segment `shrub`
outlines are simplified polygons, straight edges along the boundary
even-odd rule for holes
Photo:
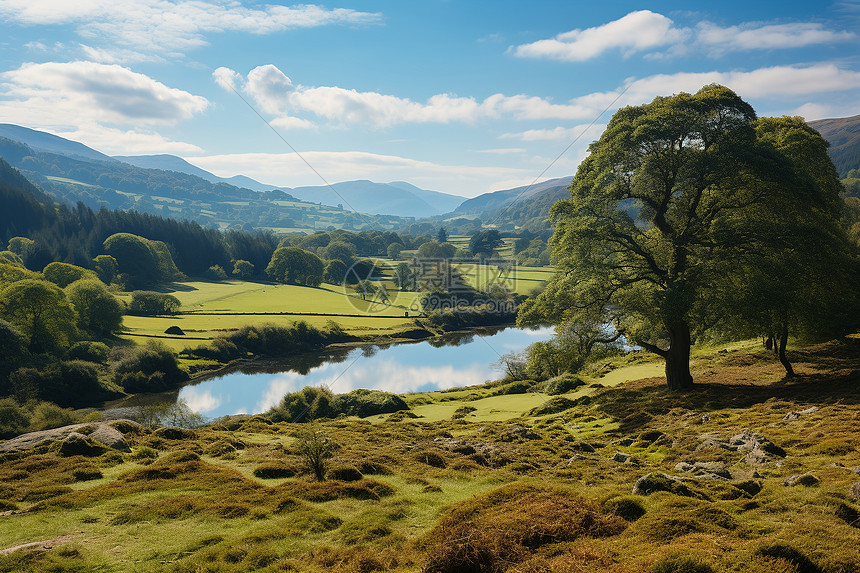
[[[253,470],[253,475],[258,478],[263,479],[270,479],[289,478],[295,476],[298,472],[293,466],[272,462],[268,462],[260,465]]]
[[[0,399],[0,439],[8,439],[26,432],[30,424],[30,416],[29,412],[15,401],[9,398]]]
[[[391,413],[402,410],[409,410],[409,407],[400,396],[387,392],[375,390],[358,389],[345,394],[335,395],[330,402],[330,409],[333,415],[343,414],[351,416],[365,417],[380,414]]]
[[[90,341],[81,341],[72,345],[68,351],[68,358],[75,360],[80,360],[103,364],[107,362],[110,350],[106,344],[100,342]]]
[[[628,521],[634,521],[645,515],[646,511],[643,506],[641,501],[638,497],[630,496],[620,496],[609,499],[602,504],[603,509],[609,513],[616,515]]]
[[[150,341],[145,346],[123,349],[119,352],[113,367],[113,374],[115,382],[119,384],[127,391],[132,392],[165,390],[187,380],[189,375],[180,368],[176,356],[166,346],[156,341]]]
[[[100,384],[98,368],[93,363],[76,360],[53,363],[43,369],[27,368],[18,369],[10,375],[10,381],[15,395],[21,399],[37,399],[55,402],[62,406],[83,404],[116,396],[116,393],[108,390]]]
[[[506,395],[523,394],[527,393],[531,390],[531,386],[528,381],[516,381],[500,386],[494,393],[494,395]]]
[[[330,403],[332,396],[331,392],[326,389],[311,387],[306,387],[299,391],[286,394],[278,406],[269,411],[268,415],[273,422],[294,422],[307,421],[330,416],[331,412]]]
[[[330,469],[326,475],[327,479],[342,481],[358,481],[364,477],[360,471],[355,466],[339,466]]]
[[[536,407],[529,412],[529,416],[538,416],[562,412],[575,406],[577,403],[561,396],[555,396],[540,406]]]
[[[335,447],[335,445],[324,433],[320,428],[314,425],[311,425],[302,429],[297,436],[297,446],[300,454],[311,472],[318,481],[324,481],[328,464],[328,458],[330,458]]]
[[[579,378],[569,373],[566,373],[554,378],[549,379],[539,386],[539,389],[543,392],[550,395],[557,395],[566,393],[586,384]]]
[[[31,431],[37,431],[61,427],[73,424],[79,422],[80,418],[73,410],[61,408],[53,403],[43,402],[34,407],[31,423]]]
[[[227,280],[228,276],[224,269],[219,265],[212,265],[206,272],[206,278],[215,281],[220,281]]]
[[[128,314],[140,316],[146,316],[169,315],[176,314],[182,303],[175,296],[151,291],[134,291],[132,294],[132,299],[128,309]]]

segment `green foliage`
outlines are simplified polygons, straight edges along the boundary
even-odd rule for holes
[[[66,426],[80,422],[82,417],[70,408],[62,408],[50,402],[40,402],[33,408],[29,431],[38,431]]]
[[[145,426],[151,428],[165,427],[168,428],[181,428],[186,429],[198,427],[204,422],[203,416],[191,409],[185,400],[180,400],[170,403],[163,403],[146,405],[140,408],[137,417],[140,423]]]
[[[550,395],[558,395],[566,393],[586,384],[581,378],[567,372],[547,380],[539,386],[540,391]]]
[[[422,244],[418,247],[417,254],[418,258],[433,259],[449,259],[453,258],[457,248],[447,243],[440,243],[435,240],[431,240]]]
[[[115,258],[109,255],[101,254],[93,258],[94,269],[99,279],[106,284],[111,284],[114,280],[118,273],[119,266]]]
[[[228,276],[224,269],[219,265],[214,265],[208,268],[206,273],[206,277],[210,280],[218,281],[227,280]]]
[[[13,252],[8,250],[6,251],[0,251],[0,263],[1,263],[21,268],[24,268],[23,260],[20,256]]]
[[[387,392],[377,390],[357,389],[348,393],[337,395],[330,399],[329,407],[332,416],[342,415],[364,417],[380,414],[391,413],[402,410],[409,410],[408,406],[400,396]]]
[[[500,233],[497,229],[480,230],[472,236],[469,242],[469,250],[474,255],[491,256],[495,250],[503,245],[503,241]]]
[[[181,305],[179,299],[172,295],[149,291],[134,291],[132,294],[132,299],[128,309],[128,314],[143,316],[152,316],[176,314]]]
[[[72,345],[69,349],[67,354],[70,359],[79,360],[103,364],[107,362],[110,351],[110,348],[105,344],[101,342],[89,341],[81,341]]]
[[[26,237],[12,237],[8,242],[7,249],[19,256],[23,256],[28,248],[36,244],[33,240]]]
[[[405,247],[400,243],[393,243],[387,247],[387,254],[389,258],[395,261],[400,260],[401,254]]]
[[[68,298],[74,307],[78,318],[78,327],[84,331],[100,335],[108,335],[122,327],[122,317],[125,310],[123,304],[112,294],[108,290],[103,282],[94,278],[79,280],[69,285],[65,290]]]
[[[46,280],[55,284],[61,288],[65,288],[75,281],[84,280],[96,280],[96,273],[87,269],[66,263],[56,262],[52,262],[43,269],[43,275]]]
[[[14,396],[20,400],[42,400],[54,402],[63,406],[78,406],[115,397],[116,393],[105,388],[100,382],[98,367],[93,363],[77,360],[52,362],[47,366],[38,369],[28,367],[20,368],[11,373],[9,378]]]
[[[234,265],[232,274],[238,278],[245,280],[252,278],[256,267],[250,262],[246,260],[239,259],[234,261]]]
[[[26,341],[19,331],[7,321],[0,319],[0,396],[9,394],[8,377],[9,373],[16,368],[19,363],[24,359],[26,352]]]
[[[0,439],[8,439],[26,432],[30,425],[30,412],[13,399],[9,398],[0,398]]]
[[[354,246],[343,241],[332,241],[326,246],[320,249],[320,255],[329,261],[338,260],[342,261],[346,266],[350,266],[354,262],[355,252]]]
[[[180,279],[182,274],[175,265],[170,251],[166,244],[160,241],[149,239],[129,233],[115,233],[106,239],[103,244],[104,251],[116,260],[118,267],[118,272],[128,277],[132,286],[136,287]]]
[[[298,391],[286,394],[278,405],[269,411],[268,416],[274,422],[286,421],[292,423],[310,421],[320,418],[329,417],[331,413],[330,403],[333,396],[331,392],[326,389],[308,386]]]
[[[342,260],[331,260],[326,265],[323,275],[323,282],[334,285],[343,285],[347,277],[347,266]]]
[[[180,368],[177,358],[168,348],[158,341],[149,341],[146,345],[115,350],[116,357],[112,364],[113,377],[115,382],[129,392],[149,392],[165,390],[173,387],[189,379],[188,374]]]
[[[747,315],[741,309],[752,292],[774,294],[788,277],[782,263],[795,260],[787,254],[796,249],[809,264],[797,277],[810,284],[824,284],[827,271],[811,263],[821,252],[810,237],[832,234],[833,168],[820,153],[824,143],[806,131],[804,144],[815,150],[811,157],[773,144],[786,123],[798,123],[791,119],[756,122],[754,109],[727,88],[710,84],[696,93],[657,98],[649,104],[619,109],[578,170],[571,187],[571,199],[557,203],[551,212],[557,223],[552,245],[559,272],[543,293],[522,305],[521,323],[551,320],[557,323],[611,322],[630,340],[666,359],[667,384],[673,389],[690,388],[689,354],[691,342],[729,316],[737,322]],[[805,238],[791,230],[790,219],[806,211],[816,217]],[[759,276],[771,287],[744,289],[747,284],[757,285]],[[838,299],[846,293],[844,287],[835,290]],[[796,301],[796,291],[789,288],[788,297]]]
[[[265,272],[270,279],[290,284],[301,284],[309,286],[318,286],[322,280],[324,268],[322,260],[313,253],[294,247],[281,247],[275,250]]]
[[[15,326],[22,334],[26,340],[29,351],[33,353],[51,352],[67,347],[76,334],[76,314],[63,291],[53,283],[30,279],[25,279],[13,283],[0,292],[0,316]]]
[[[320,482],[325,481],[325,478],[328,466],[328,460],[331,456],[336,446],[328,437],[322,429],[314,424],[308,424],[301,429],[297,436],[296,447],[308,468],[314,476],[316,480]]]

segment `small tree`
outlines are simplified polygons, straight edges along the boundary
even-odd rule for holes
[[[109,255],[102,254],[97,256],[93,259],[95,271],[101,281],[108,285],[113,282],[118,272],[118,264],[115,258]]]
[[[437,242],[441,243],[445,243],[449,240],[448,239],[449,236],[447,231],[444,227],[440,227],[437,233],[436,238]]]
[[[308,468],[313,474],[316,480],[320,482],[324,481],[328,465],[328,460],[331,456],[335,448],[335,444],[328,438],[322,429],[313,422],[305,425],[299,432],[297,436],[297,446],[300,454],[303,458]]]
[[[253,264],[246,260],[239,259],[234,262],[234,267],[232,273],[235,276],[243,280],[249,279],[253,276],[255,268]]]
[[[402,250],[404,249],[404,245],[397,243],[393,243],[388,246],[387,250],[387,254],[389,258],[395,261],[399,260],[401,256]]]
[[[107,335],[121,327],[124,310],[123,306],[117,298],[107,290],[106,286],[101,281],[94,279],[83,279],[70,284],[65,290],[68,298],[77,312],[78,318],[78,325],[81,329],[100,335]]]

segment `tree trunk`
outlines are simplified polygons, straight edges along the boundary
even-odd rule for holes
[[[768,334],[763,343],[764,348],[770,352],[773,348],[773,342],[774,338],[772,334]]]
[[[665,369],[667,384],[670,390],[677,391],[691,389],[693,385],[693,380],[690,370],[690,360],[691,338],[689,325],[684,321],[678,321],[669,326],[670,347],[665,356],[666,362]]]
[[[786,354],[786,350],[788,335],[788,327],[784,323],[781,327],[778,343],[778,359],[786,371],[786,378],[790,378],[795,376],[795,373],[791,364],[788,360]]]

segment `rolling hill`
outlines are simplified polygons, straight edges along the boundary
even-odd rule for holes
[[[313,186],[290,188],[284,188],[285,191],[302,200],[332,205],[342,204],[345,208],[349,206],[361,212],[419,218],[443,214],[451,211],[463,201],[463,197],[432,191],[424,190],[404,182],[397,182],[386,184],[363,180],[340,182],[332,185],[335,191],[326,186]]]
[[[810,126],[817,130],[830,144],[828,152],[841,178],[845,178],[850,170],[860,168],[860,114],[852,117],[823,119],[808,122]]]

